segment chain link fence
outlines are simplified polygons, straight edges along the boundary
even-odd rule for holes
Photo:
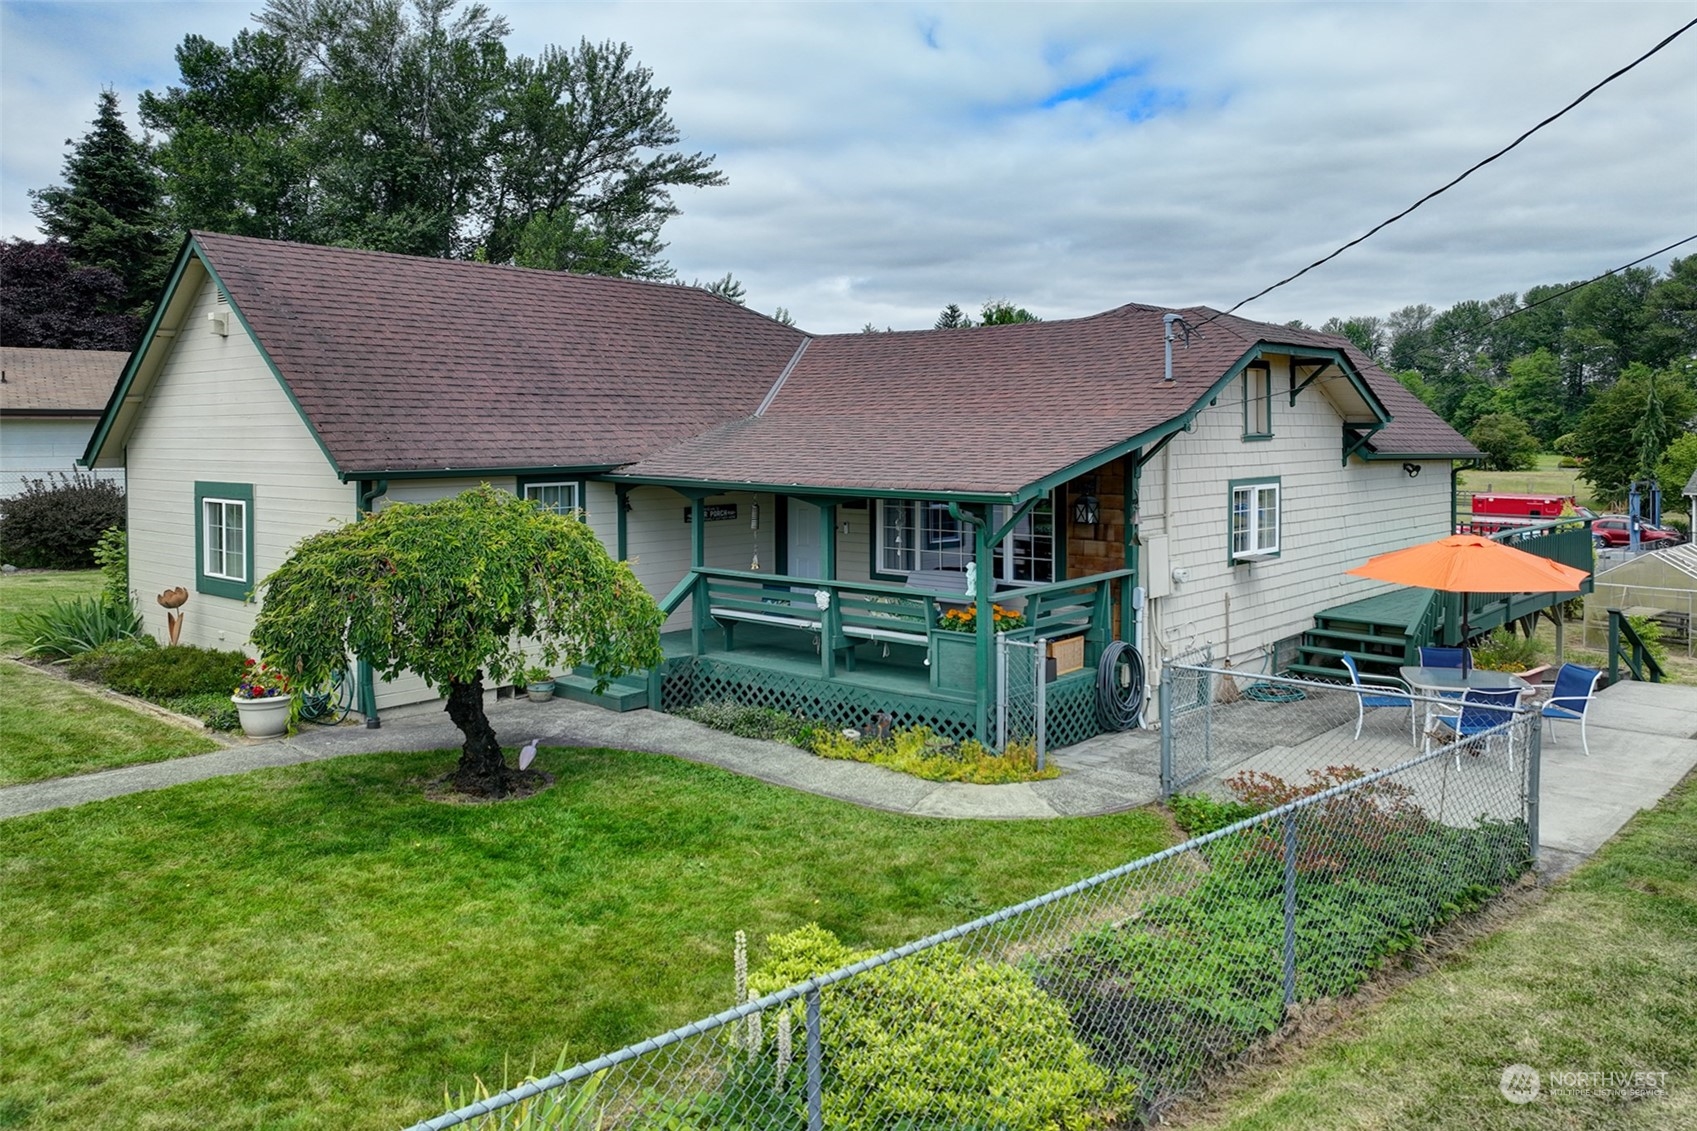
[[[1223,792],[1202,815],[1230,823],[1158,853],[882,954],[857,952],[815,926],[768,939],[764,954],[745,975],[740,962],[730,1009],[418,1124],[413,1131],[459,1127],[727,1131],[1003,1130],[1133,1127],[1278,1030],[1293,1005],[1356,990],[1384,960],[1519,877],[1535,855],[1537,715],[1510,711],[1500,723],[1448,745],[1412,746],[1407,718],[1380,709],[1361,718],[1344,688],[1286,680],[1268,684],[1304,692],[1280,701],[1241,694],[1220,702],[1219,673],[1174,672],[1175,684],[1210,674],[1210,694],[1168,720],[1183,764],[1206,765],[1197,780]],[[1279,739],[1272,768],[1247,769]],[[1367,771],[1379,748],[1399,756]]]
[[[996,635],[996,658],[995,741],[997,749],[1005,752],[1011,744],[1032,743],[1034,750],[1038,770],[1045,768],[1047,754],[1045,650],[1046,640],[1012,640],[1004,633]]]

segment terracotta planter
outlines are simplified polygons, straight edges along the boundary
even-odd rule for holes
[[[249,737],[262,738],[276,737],[286,733],[290,710],[291,698],[286,695],[254,699],[232,696],[232,702],[236,707],[244,733]]]

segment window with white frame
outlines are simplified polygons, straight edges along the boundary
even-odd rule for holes
[[[247,505],[244,500],[208,498],[202,500],[203,516],[203,571],[208,577],[231,581],[246,581],[248,576],[246,553]]]
[[[1276,479],[1245,482],[1234,481],[1231,486],[1230,531],[1230,548],[1232,561],[1253,560],[1277,555],[1280,550],[1280,482]]]
[[[878,509],[877,567],[881,573],[900,574],[931,570],[955,570],[964,572],[974,555],[973,537],[948,511],[948,503],[925,500],[879,500]],[[993,552],[995,575],[998,580],[1041,583],[1054,580],[1054,528],[1052,500],[1045,498],[1020,520]],[[992,522],[1005,523],[1011,510],[1005,506],[991,509]]]
[[[1271,417],[1271,384],[1270,367],[1264,361],[1250,364],[1243,372],[1244,416],[1244,439],[1261,439],[1270,438],[1272,434]]]
[[[557,514],[569,515],[581,509],[580,486],[577,481],[540,481],[526,483],[523,488],[524,498],[537,502],[542,508]]]

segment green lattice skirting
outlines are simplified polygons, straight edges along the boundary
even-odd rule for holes
[[[876,712],[889,712],[897,729],[927,726],[937,734],[958,741],[975,737],[974,704],[865,688],[851,684],[723,662],[712,657],[684,658],[668,661],[661,678],[661,709],[669,713],[709,702],[732,702],[776,709],[843,727],[866,727]],[[1074,744],[1101,733],[1096,720],[1094,678],[1089,674],[1049,685],[1047,731],[1050,748]]]

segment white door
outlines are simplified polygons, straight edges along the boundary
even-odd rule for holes
[[[809,503],[790,497],[787,501],[788,510],[787,571],[789,576],[807,578],[820,578],[822,574],[820,516],[819,508]]]

